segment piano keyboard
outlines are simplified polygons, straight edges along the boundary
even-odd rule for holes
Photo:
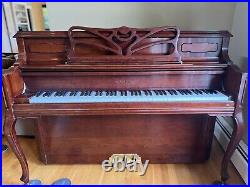
[[[180,90],[173,89],[169,90],[134,90],[112,91],[106,91],[102,90],[96,91],[91,91],[87,90],[83,91],[40,91],[35,94],[29,98],[29,103],[86,103],[107,102],[195,102],[205,102],[203,101],[210,102],[208,101],[219,102],[228,101],[229,97],[220,92],[216,90],[202,89],[189,89],[191,90],[184,89]]]

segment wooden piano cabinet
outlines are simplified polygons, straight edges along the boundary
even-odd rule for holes
[[[247,74],[239,70],[230,60],[228,56],[228,50],[229,40],[232,35],[226,31],[181,31],[176,27],[162,27],[142,29],[124,27],[109,29],[78,27],[72,27],[67,31],[18,32],[16,35],[19,52],[17,61],[9,72],[3,74],[3,90],[6,97],[7,111],[7,119],[3,129],[9,144],[20,163],[22,170],[22,175],[21,179],[25,184],[29,182],[29,170],[25,155],[22,150],[16,137],[15,124],[17,118],[35,118],[40,149],[40,154],[44,163],[96,163],[100,164],[102,160],[107,159],[114,153],[138,153],[144,160],[149,159],[151,163],[184,163],[203,162],[209,158],[215,120],[216,116],[232,116],[235,120],[233,134],[225,152],[221,167],[221,179],[220,183],[224,184],[228,178],[227,168],[231,157],[241,139],[244,128],[242,113],[242,103],[247,81]],[[128,103],[81,103],[37,104],[29,103],[28,97],[39,90],[56,89],[94,89],[126,90],[135,89],[162,89],[216,89],[233,98],[229,102],[210,102]],[[82,31],[72,31],[78,28]]]
[[[210,151],[213,135],[215,121],[215,117],[210,117],[207,115],[115,115],[104,115],[92,116],[43,116],[38,119],[37,128],[37,136],[39,141],[41,160],[46,164],[50,164],[61,163],[65,164],[84,163],[90,163],[101,164],[104,159],[108,159],[113,154],[135,153],[141,156],[143,160],[150,160],[150,163],[192,163],[203,162],[209,158]]]

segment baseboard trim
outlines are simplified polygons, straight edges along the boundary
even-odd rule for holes
[[[239,173],[246,184],[248,184],[248,146],[242,141],[240,141],[239,145],[236,150],[232,156],[231,160],[233,164]],[[230,140],[232,133],[233,129],[223,117],[220,117],[216,119],[215,131],[214,133],[216,138],[224,150],[225,150]]]

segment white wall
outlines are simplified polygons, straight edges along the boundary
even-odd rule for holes
[[[3,9],[3,5],[2,7],[2,52],[5,53],[10,53],[12,51],[10,42],[9,35],[7,28],[7,23],[6,23]]]
[[[248,3],[237,3],[237,4],[235,8],[235,13],[233,19],[232,29],[231,32],[234,36],[231,40],[230,44],[229,53],[231,59],[236,63],[241,66],[243,66],[247,65],[248,51]]]
[[[16,34],[17,30],[15,23],[14,18],[12,14],[12,4],[9,2],[5,2],[3,3],[2,4],[2,20],[3,21],[4,18],[4,23],[3,22],[2,23],[3,29],[4,31],[5,27],[7,32],[7,27],[8,25],[8,30],[9,32],[5,34],[4,35],[2,31],[2,41],[3,39],[2,46],[2,52],[10,53],[12,52],[16,53],[18,52],[18,48],[16,43],[16,39],[15,39],[12,37]],[[3,25],[5,23],[7,25]],[[4,13],[3,11],[4,8]],[[6,23],[5,21],[6,18]],[[4,14],[5,12],[5,16]],[[9,46],[11,47],[8,47]]]
[[[231,30],[231,26],[233,18],[235,6],[235,3],[60,3],[47,2],[47,4],[49,19],[49,25],[52,30],[68,30],[69,26],[76,25],[95,27],[118,27],[124,25],[134,27],[147,27],[171,25],[179,26],[182,30]]]
[[[230,57],[234,63],[238,64],[241,68],[247,71],[248,67],[248,3],[237,3],[235,10],[235,13],[233,19],[232,29],[231,31],[234,36],[231,40],[229,49],[229,53]],[[246,123],[247,127],[248,126],[248,116],[247,118],[248,113],[248,109],[247,102],[248,102],[247,93],[246,94],[244,108],[244,119]],[[247,132],[247,128],[246,129],[244,139],[245,143],[248,144],[247,138],[248,136]]]

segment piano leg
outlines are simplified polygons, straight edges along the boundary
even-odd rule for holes
[[[29,175],[28,164],[26,160],[26,158],[21,148],[17,139],[15,128],[16,120],[13,114],[9,110],[9,112],[7,115],[6,121],[4,124],[4,133],[7,138],[9,145],[15,154],[18,159],[22,169],[22,175],[20,179],[22,181],[26,184],[29,182]]]
[[[222,185],[227,183],[225,182],[229,179],[228,170],[228,165],[231,159],[232,154],[233,154],[237,147],[243,135],[244,130],[243,115],[242,110],[239,110],[235,113],[234,118],[235,122],[233,131],[231,139],[228,145],[222,161],[221,170],[221,181],[215,181],[214,184],[220,184]]]

